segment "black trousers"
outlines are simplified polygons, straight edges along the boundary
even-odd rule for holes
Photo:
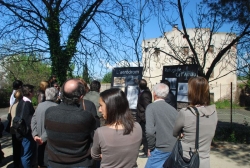
[[[21,155],[22,145],[22,141],[21,141],[17,139],[15,134],[12,134],[12,140],[13,156],[13,161],[14,167],[19,167],[21,163]]]
[[[142,121],[141,120],[139,124],[141,125],[142,131],[142,142],[144,154],[147,155],[148,153],[148,145],[146,137],[146,129],[145,125],[146,127],[146,122]]]
[[[37,152],[37,161],[39,166],[48,166],[47,161],[48,163],[47,155],[47,151],[45,150],[47,142],[44,142],[42,145],[38,145]]]

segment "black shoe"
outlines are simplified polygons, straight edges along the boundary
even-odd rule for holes
[[[137,156],[140,158],[147,158],[147,155],[146,154],[142,154],[142,155]]]
[[[140,153],[144,153],[144,150],[142,149],[139,150]]]

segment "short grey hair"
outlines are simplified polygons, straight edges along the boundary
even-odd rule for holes
[[[47,88],[45,91],[45,94],[46,100],[56,101],[58,94],[58,89],[57,89],[54,87],[49,87],[51,88]]]
[[[153,91],[158,98],[160,98],[165,99],[167,96],[169,92],[169,88],[166,84],[162,83],[160,83],[156,84],[153,88]]]

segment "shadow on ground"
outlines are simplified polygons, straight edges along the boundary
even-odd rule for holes
[[[248,111],[250,111],[250,107],[245,107],[244,109]]]
[[[5,132],[2,138],[1,137],[1,141],[2,149],[10,148],[8,149],[12,151],[12,146],[11,141],[12,143],[11,136],[11,135]],[[8,155],[7,157],[5,153],[5,158],[2,161],[2,163],[0,163],[0,167],[3,167],[10,168],[14,167],[12,160],[13,161],[12,155]]]
[[[237,163],[239,167],[242,166],[249,166],[250,164],[250,145],[246,144],[239,144],[228,142],[216,142],[212,144],[211,152],[217,157],[225,157],[232,160],[233,161]]]

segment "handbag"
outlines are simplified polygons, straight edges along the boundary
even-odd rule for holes
[[[199,146],[199,113],[196,107],[193,107],[196,113],[196,133],[195,146],[195,150],[194,152],[190,150],[189,152],[190,158],[191,159],[184,158],[183,156],[183,152],[181,142],[182,141],[178,138],[172,151],[170,155],[163,165],[164,168],[199,168],[200,163],[199,154],[199,150],[198,152]],[[188,107],[188,108],[190,111],[192,110]]]
[[[25,102],[24,100],[22,107],[21,115],[19,116],[16,115],[13,119],[12,123],[11,132],[15,133],[17,138],[19,139],[23,139],[21,138],[24,137],[27,133],[27,127],[24,119],[23,118],[23,114],[25,103]]]

